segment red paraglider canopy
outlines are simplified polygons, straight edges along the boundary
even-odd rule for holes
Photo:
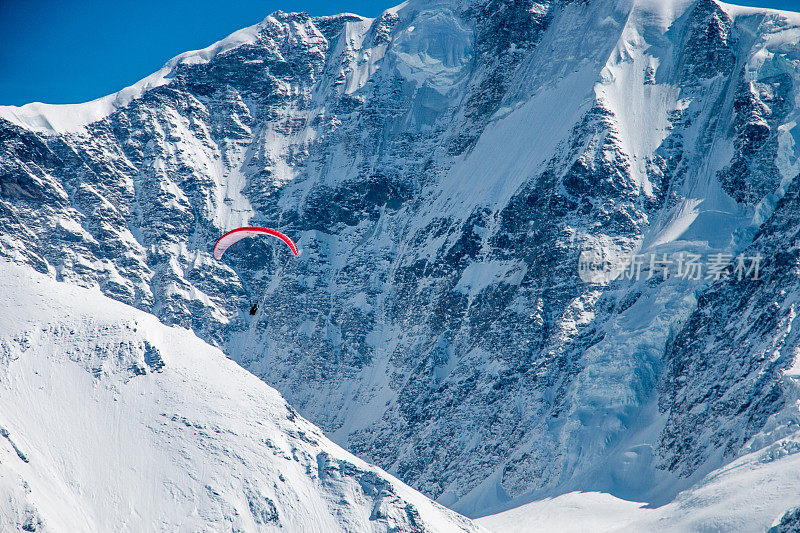
[[[230,246],[243,239],[262,234],[270,235],[280,239],[289,246],[295,256],[299,254],[296,245],[289,237],[278,231],[270,228],[260,227],[251,227],[241,227],[230,231],[226,233],[216,241],[213,251],[215,259],[220,260],[225,252]]]

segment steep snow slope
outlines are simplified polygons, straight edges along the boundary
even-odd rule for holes
[[[531,533],[553,531],[567,533],[585,531],[595,532],[690,531],[766,531],[772,526],[777,526],[773,531],[796,531],[797,519],[795,509],[800,491],[800,433],[796,433],[758,452],[745,455],[724,468],[712,473],[695,487],[682,493],[672,502],[662,507],[652,508],[642,504],[618,499],[604,493],[571,493],[523,505],[505,512],[478,519],[479,524],[496,533]]]
[[[29,269],[0,262],[0,422],[0,531],[71,531],[474,531],[467,520],[433,503],[390,476],[343,451],[302,418],[275,391],[186,330],[162,326],[155,317],[106,298],[98,292],[58,283]]]
[[[774,212],[761,228],[746,253],[764,253],[765,259],[763,278],[757,283],[748,284],[737,281],[719,281],[699,295],[699,305],[669,347],[662,402],[676,404],[670,408],[661,453],[677,467],[693,473],[703,465],[702,454],[723,454],[726,443],[732,443],[743,456],[705,476],[666,505],[651,509],[601,493],[572,493],[528,504],[479,520],[488,529],[500,532],[529,531],[761,531],[797,531],[798,522],[797,499],[800,492],[800,340],[795,321],[800,300],[800,180],[795,180],[775,206]],[[751,438],[753,425],[761,429]]]
[[[35,102],[20,106],[0,106],[0,116],[16,124],[31,130],[47,134],[79,132],[90,124],[105,118],[114,112],[127,106],[134,100],[140,98],[147,91],[161,86],[169,82],[173,72],[180,65],[206,63],[217,55],[242,45],[253,43],[262,27],[255,25],[240,30],[204,49],[186,52],[173,58],[158,71],[119,92],[86,103],[78,104],[55,105]]]
[[[455,509],[474,516],[573,491],[604,491],[627,499],[664,504],[717,468],[780,439],[797,417],[785,371],[796,357],[796,308],[791,297],[798,284],[794,268],[794,233],[790,207],[775,219],[775,211],[800,172],[797,119],[800,108],[800,17],[796,14],[737,8],[707,0],[621,1],[411,0],[375,18],[275,13],[242,34],[176,60],[118,105],[0,111],[0,193],[0,255],[60,278],[101,288],[104,293],[195,331],[277,389],[337,442]],[[649,279],[586,285],[577,274],[578,256],[588,248],[616,258],[631,252],[736,253],[745,249],[780,258],[766,283],[718,284],[706,291],[711,280]],[[296,259],[262,241],[242,243],[220,263],[211,258],[210,245],[224,231],[244,222],[276,226],[297,239],[302,253]],[[763,226],[782,221],[757,248],[748,248]],[[247,303],[261,298],[263,313],[253,322],[246,314]]]

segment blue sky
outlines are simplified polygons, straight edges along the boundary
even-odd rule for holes
[[[202,48],[243,27],[257,23],[273,10],[305,11],[317,16],[348,11],[372,17],[402,0],[335,0],[331,1],[309,0],[231,0],[147,0],[110,2],[97,0],[0,0],[0,105],[20,105],[32,101],[55,103],[83,102],[118,91],[157,70],[170,58],[187,50]],[[800,11],[800,0],[746,0],[739,3]]]

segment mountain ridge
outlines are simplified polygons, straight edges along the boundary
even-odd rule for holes
[[[4,494],[0,512],[1,527],[30,531],[88,531],[208,528],[219,530],[278,531],[480,531],[467,520],[431,502],[387,474],[355,458],[326,439],[320,431],[302,418],[272,389],[186,330],[165,327],[150,315],[107,299],[98,292],[58,283],[31,270],[1,262],[0,301],[9,313],[0,328],[0,388],[2,423],[0,430],[0,493]]]
[[[668,395],[703,396],[709,368],[727,367],[691,343],[674,344],[686,324],[709,328],[694,315],[706,282],[644,280],[587,286],[577,276],[579,252],[594,247],[615,258],[638,252],[737,253],[747,247],[800,172],[795,141],[798,15],[721,5],[714,2],[488,2],[405,4],[374,19],[272,14],[250,40],[201,62],[175,63],[170,79],[79,133],[43,135],[1,122],[0,255],[74,282],[100,286],[106,294],[156,314],[164,322],[191,328],[283,393],[301,412],[348,449],[379,465],[439,501],[471,516],[575,490],[600,490],[632,500],[666,501],[733,459],[773,418],[793,418],[786,402],[776,401],[749,423],[746,397],[732,401],[731,432],[708,426],[708,441],[681,444],[671,432],[688,434],[694,417]],[[209,258],[209,243],[230,227],[250,222],[278,227],[297,239],[302,254],[294,262],[261,242],[246,243],[222,265]],[[673,370],[700,356],[709,364],[695,366],[687,389]],[[261,299],[264,313],[254,324],[242,310],[252,299]],[[712,305],[729,309],[748,292],[731,291]],[[789,223],[768,249],[791,243]],[[782,373],[772,372],[766,386],[781,390]],[[790,274],[780,281],[789,293],[797,281]],[[780,349],[792,358],[793,340]]]

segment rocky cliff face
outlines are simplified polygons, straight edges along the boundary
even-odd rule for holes
[[[623,497],[663,501],[750,446],[765,446],[796,425],[793,378],[784,374],[797,354],[795,310],[798,287],[796,197],[800,17],[721,5],[710,1],[452,1],[407,3],[374,19],[277,13],[205,50],[180,55],[153,77],[117,95],[79,107],[33,106],[0,109],[0,255],[60,278],[101,287],[106,294],[199,333],[284,394],[292,404],[346,447],[456,510],[475,515],[516,501],[578,489],[608,491]],[[761,281],[641,277],[587,285],[578,275],[578,255],[589,248],[615,259],[631,253],[758,253],[766,257]],[[245,223],[276,227],[296,238],[302,253],[295,259],[269,241],[242,242],[217,263],[209,250],[220,233]],[[254,321],[246,314],[247,302],[261,298],[263,311]]]

